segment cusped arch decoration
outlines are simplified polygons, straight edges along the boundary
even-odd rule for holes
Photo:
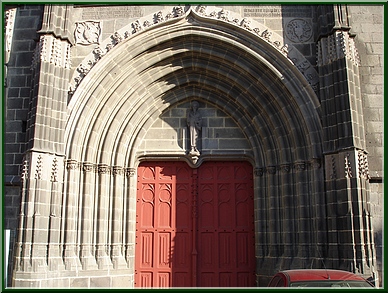
[[[311,64],[294,46],[285,43],[283,38],[262,24],[249,18],[242,18],[239,14],[213,6],[208,6],[200,5],[196,7],[189,5],[185,7],[176,6],[171,9],[167,8],[158,12],[158,13],[141,18],[124,27],[105,40],[89,54],[84,59],[77,67],[73,74],[69,88],[69,96],[72,96],[81,82],[95,64],[105,56],[116,46],[122,42],[133,37],[138,34],[165,23],[173,22],[185,18],[190,22],[195,16],[196,20],[200,18],[212,21],[221,21],[228,25],[244,29],[246,33],[250,33],[257,38],[266,41],[290,60],[302,74],[317,94],[319,78],[316,71]]]
[[[214,105],[235,119],[250,141],[256,166],[280,165],[285,163],[305,161],[321,157],[321,127],[319,117],[319,102],[309,83],[290,60],[271,42],[255,35],[254,30],[247,29],[247,25],[236,28],[236,23],[222,14],[223,10],[205,15],[200,5],[199,12],[189,9],[183,18],[179,14],[160,25],[151,25],[148,29],[138,33],[110,49],[108,54],[98,60],[83,78],[69,104],[69,117],[65,135],[67,157],[78,161],[101,163],[114,166],[118,165],[133,166],[136,156],[135,152],[149,124],[160,114],[170,106],[181,102],[188,97],[197,97]]]

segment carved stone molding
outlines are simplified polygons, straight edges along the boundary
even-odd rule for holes
[[[6,53],[10,53],[12,45],[15,17],[17,9],[16,8],[12,8],[5,11],[5,51]],[[6,62],[8,62],[8,56],[5,57],[7,57],[5,61]]]
[[[317,72],[307,59],[297,50],[294,47],[284,43],[284,39],[279,35],[274,33],[262,24],[246,18],[239,19],[241,16],[226,10],[212,6],[199,5],[195,8],[188,6],[185,8],[181,6],[176,6],[171,9],[169,8],[152,15],[136,20],[118,32],[113,33],[107,42],[98,43],[100,45],[92,51],[78,67],[73,76],[69,88],[69,94],[73,95],[82,80],[96,63],[112,49],[120,43],[138,33],[156,25],[169,21],[173,19],[187,17],[187,21],[193,20],[193,15],[188,15],[192,12],[200,17],[218,20],[237,26],[265,41],[276,49],[293,63],[303,75],[309,83],[315,92],[318,92],[318,85],[319,77]],[[303,33],[299,36],[304,40]],[[90,42],[90,44],[98,44],[95,42]]]
[[[52,182],[57,182],[58,180],[58,162],[57,158],[54,158],[52,164],[51,181]]]
[[[77,170],[75,169],[79,168],[79,165],[77,161],[75,160],[67,160],[66,163],[66,169],[71,170]]]
[[[124,168],[119,166],[113,166],[112,169],[112,174],[115,176],[119,175],[123,175],[124,173]]]
[[[270,166],[266,168],[266,170],[268,173],[274,175],[272,174],[276,174],[276,170],[277,170],[276,166]]]
[[[290,164],[283,164],[280,166],[280,170],[284,173],[289,173],[291,169],[291,168]]]
[[[255,168],[254,172],[255,176],[262,177],[264,174],[264,168]]]
[[[354,62],[356,66],[360,66],[360,61],[357,49],[355,45],[354,38],[350,37],[348,32],[340,31],[336,31],[335,33],[322,39],[318,42],[317,51],[318,58],[317,59],[318,66],[323,66],[331,63],[335,61],[346,57],[348,59]]]
[[[51,35],[42,35],[35,49],[32,62],[31,69],[35,69],[39,62],[47,62],[53,64],[57,67],[71,69],[71,57],[70,44],[66,41],[56,38]]]
[[[126,168],[125,170],[127,178],[128,177],[133,177],[135,174],[135,170],[136,172],[135,168]]]
[[[37,159],[35,171],[35,179],[42,179],[42,173],[43,163],[43,159],[41,155],[39,155]]]
[[[299,171],[303,171],[306,170],[306,162],[298,162],[294,164],[294,166],[295,170]]]
[[[85,172],[93,172],[95,169],[95,165],[91,163],[86,162],[82,164],[82,170]]]
[[[104,164],[100,164],[98,165],[97,166],[97,170],[99,174],[109,174],[110,172],[110,167],[108,165]]]
[[[348,152],[345,156],[344,161],[345,167],[344,171],[345,169],[345,178],[352,178],[353,176],[352,172],[352,168],[350,159],[350,155]]]

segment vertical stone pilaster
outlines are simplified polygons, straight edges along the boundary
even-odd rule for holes
[[[311,256],[310,251],[311,243],[312,245],[311,238],[311,216],[309,187],[308,174],[308,167],[306,162],[295,162],[293,168],[294,166],[295,185],[296,195],[296,205],[295,203],[296,213],[295,217],[297,220],[296,226],[297,244],[298,246],[296,256],[292,265],[294,268],[301,267],[305,267],[307,264],[306,260]]]
[[[137,185],[136,168],[125,168],[125,183],[126,199],[125,203],[126,213],[126,225],[124,230],[125,232],[125,256],[127,263],[128,267],[134,269],[135,265],[135,253],[136,231],[136,203],[137,189]]]
[[[292,189],[293,175],[292,168],[291,164],[282,164],[279,171],[281,195],[280,196],[280,208],[282,212],[281,225],[281,229],[282,237],[281,241],[283,248],[283,257],[288,259],[288,260],[294,256],[296,252],[295,242],[296,232],[294,222],[295,217],[294,213],[294,209],[293,205],[295,200],[294,195]]]
[[[267,211],[265,201],[265,196],[259,191],[263,190],[263,186],[265,186],[264,168],[255,168],[254,173],[254,194],[259,195],[254,197],[255,205],[255,228],[256,248],[255,250],[256,258],[262,259],[268,252],[268,249],[265,224],[263,220],[267,218]]]
[[[81,230],[81,246],[80,257],[82,265],[83,270],[98,269],[97,265],[96,260],[94,256],[93,241],[93,230],[95,199],[95,168],[94,164],[86,162],[82,164],[83,178],[83,194],[82,207]]]
[[[373,232],[371,226],[371,221],[369,209],[369,193],[367,185],[367,169],[366,156],[363,150],[350,149],[334,154],[326,155],[326,185],[329,190],[327,204],[335,213],[328,214],[328,216],[329,244],[332,248],[328,255],[328,260],[338,267],[345,270],[350,270],[366,276],[370,276],[375,274],[375,260]]]
[[[51,177],[51,196],[49,222],[49,228],[50,234],[49,234],[48,257],[48,265],[50,271],[59,271],[64,270],[64,266],[62,256],[62,246],[60,241],[61,223],[61,207],[63,200],[62,195],[63,189],[64,167],[64,157],[54,157],[52,162]]]
[[[267,205],[268,211],[269,227],[268,231],[269,249],[269,256],[276,258],[279,256],[280,237],[280,226],[278,213],[279,209],[279,200],[277,190],[278,186],[277,167],[275,166],[270,166],[266,168],[268,192],[269,190]]]
[[[30,188],[29,189],[30,181],[30,172],[31,174],[30,166],[31,162],[30,153],[27,153],[24,158],[22,169],[21,178],[22,185],[21,192],[21,203],[20,216],[18,231],[18,239],[16,251],[15,270],[18,271],[31,271],[30,252],[32,239],[31,236],[31,228],[27,230],[27,227],[31,227],[32,215],[31,209],[28,206],[32,205],[31,198],[31,194],[29,194]]]
[[[123,255],[123,227],[124,205],[124,169],[118,166],[114,166],[112,171],[113,175],[113,199],[112,222],[112,261],[114,269],[126,268],[127,264]]]
[[[65,203],[66,208],[65,211],[65,228],[64,257],[65,266],[67,270],[77,270],[82,267],[78,256],[77,239],[77,226],[78,204],[78,195],[80,175],[80,167],[78,162],[74,160],[67,160],[66,164],[67,174],[67,183],[66,181],[67,189]]]
[[[107,269],[112,267],[111,260],[109,256],[109,245],[108,234],[110,230],[109,227],[109,185],[110,169],[108,165],[102,164],[97,165],[98,179],[98,192],[97,215],[96,232],[97,236],[96,247],[96,257],[99,270],[100,269]]]

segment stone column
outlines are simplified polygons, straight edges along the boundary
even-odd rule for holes
[[[269,257],[278,259],[279,255],[280,236],[279,217],[278,215],[279,209],[278,183],[277,170],[276,166],[271,166],[266,168],[267,172],[268,199],[267,203],[268,215],[268,225],[269,253]]]
[[[51,179],[51,198],[50,209],[49,228],[50,232],[49,236],[48,259],[49,271],[59,271],[64,270],[65,267],[63,263],[62,254],[62,249],[60,241],[61,223],[61,207],[63,200],[62,196],[63,188],[64,166],[64,160],[61,156],[60,158],[54,157],[52,162]]]
[[[110,169],[108,165],[102,164],[97,165],[98,173],[98,188],[97,221],[96,225],[97,230],[96,253],[97,264],[99,269],[107,269],[112,268],[112,265],[108,250],[109,249],[108,236],[109,231],[110,233],[109,224],[109,185]]]
[[[67,183],[65,203],[65,230],[64,253],[64,258],[65,266],[67,270],[77,270],[81,268],[81,264],[78,256],[77,239],[77,229],[78,207],[78,201],[79,203],[78,195],[80,175],[80,170],[79,163],[74,160],[67,160],[66,164],[67,172]]]
[[[125,256],[127,263],[128,268],[134,273],[135,267],[135,256],[136,218],[136,207],[137,187],[137,183],[136,170],[133,168],[126,168],[125,170],[126,174],[125,179],[125,189],[126,193],[125,198],[125,202],[126,216],[125,220],[126,226],[124,230],[125,232]],[[134,282],[134,274],[132,278]]]
[[[91,163],[86,163],[82,164],[83,176],[83,192],[82,209],[81,228],[81,246],[80,257],[83,269],[85,270],[98,269],[95,257],[94,258],[93,237],[93,227],[95,207],[95,166]]]
[[[291,260],[295,255],[296,251],[295,242],[296,235],[295,224],[295,215],[294,211],[296,199],[293,190],[293,172],[292,174],[291,164],[282,164],[280,167],[280,190],[281,188],[280,197],[280,201],[281,225],[281,234],[282,234],[280,243],[281,243],[283,248],[282,251],[282,267],[288,267]]]
[[[123,255],[123,226],[124,204],[124,171],[123,167],[113,166],[113,196],[112,219],[112,260],[114,269],[126,268],[127,266],[125,259]]]

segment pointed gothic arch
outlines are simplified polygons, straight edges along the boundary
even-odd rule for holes
[[[257,276],[270,275],[268,262],[288,262],[305,263],[317,253],[316,245],[322,232],[312,232],[320,220],[315,216],[312,224],[308,218],[325,212],[318,209],[322,204],[323,171],[320,167],[322,138],[322,128],[319,117],[320,105],[313,88],[291,60],[265,38],[259,38],[245,28],[189,11],[188,15],[149,28],[119,42],[94,64],[78,85],[69,103],[69,116],[65,133],[65,148],[68,162],[77,162],[81,166],[94,165],[98,174],[91,177],[85,173],[85,169],[68,168],[65,196],[75,203],[80,202],[85,188],[90,196],[94,192],[95,200],[104,201],[100,207],[98,202],[94,216],[113,236],[106,233],[97,238],[93,244],[97,247],[97,262],[103,270],[109,267],[109,257],[100,246],[109,246],[113,238],[126,248],[122,255],[116,248],[116,265],[133,258],[134,232],[131,228],[137,219],[133,209],[136,191],[136,182],[132,176],[141,160],[155,158],[166,160],[176,159],[189,161],[184,148],[167,151],[140,147],[152,125],[161,119],[162,114],[194,99],[225,114],[232,119],[244,135],[251,148],[235,153],[221,149],[216,153],[212,150],[204,151],[198,164],[204,160],[244,157],[251,161],[255,169],[256,253],[258,265],[261,269]],[[108,197],[119,198],[123,206],[117,206],[119,214],[109,216],[104,204],[112,203]],[[65,220],[70,223],[69,230],[76,229],[73,219],[77,215],[71,209]],[[64,241],[76,241],[73,232],[67,232]],[[89,219],[77,219],[81,222],[92,222],[92,214],[86,214]],[[298,219],[292,227],[286,224],[297,215]],[[68,259],[76,259],[74,252],[68,251]],[[118,225],[115,232],[108,227],[114,224]],[[92,181],[85,183],[85,175]],[[287,212],[277,214],[280,209]],[[96,186],[91,192],[90,186]]]

